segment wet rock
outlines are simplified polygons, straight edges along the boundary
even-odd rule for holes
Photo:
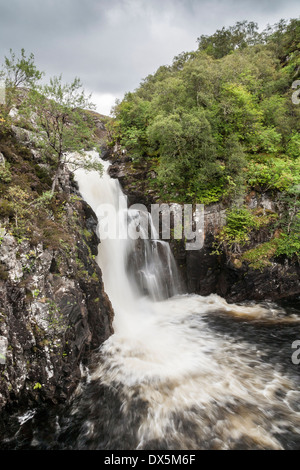
[[[201,250],[193,251],[181,251],[179,258],[173,244],[172,245],[174,255],[178,262],[186,282],[188,292],[203,295],[215,293],[234,303],[249,300],[257,301],[291,299],[300,295],[300,269],[299,262],[295,260],[279,259],[274,259],[268,264],[260,269],[255,269],[238,257],[229,258],[224,254],[214,254],[215,235],[224,224],[226,220],[225,210],[221,206],[213,205],[205,214],[205,238],[204,245]],[[275,202],[265,195],[259,197],[251,195],[247,202],[253,207],[275,212]],[[270,232],[267,228],[254,233],[249,244],[251,248],[270,240]]]
[[[186,250],[184,240],[170,240],[170,245],[188,292],[203,295],[217,293],[231,302],[238,302],[248,300],[260,300],[269,299],[276,300],[293,298],[300,295],[300,273],[299,262],[285,259],[276,259],[262,270],[254,269],[248,264],[237,258],[230,259],[224,254],[219,255],[214,254],[215,248],[214,244],[216,235],[226,222],[226,212],[227,206],[220,204],[213,204],[205,207],[204,222],[204,246],[199,250]],[[148,209],[152,203],[161,203],[155,194],[144,183],[146,178],[156,176],[147,167],[135,169],[133,164],[124,162],[120,147],[116,146],[110,153],[109,157],[112,162],[109,171],[111,177],[119,179],[123,190],[127,196],[129,205],[136,203],[144,204]],[[273,198],[267,193],[259,194],[253,190],[247,196],[245,201],[250,209],[261,211],[262,215],[281,212]],[[269,228],[265,227],[256,232],[251,239],[248,249],[253,248],[271,239],[271,234]]]
[[[113,308],[104,290],[101,271],[93,257],[97,253],[98,241],[96,233],[96,216],[86,202],[78,200],[76,204],[76,213],[79,214],[77,230],[73,235],[76,249],[70,254],[61,249],[55,250],[44,248],[43,244],[32,247],[28,241],[17,242],[12,235],[6,233],[0,246],[0,260],[7,273],[7,279],[0,279],[0,339],[5,337],[6,343],[0,342],[0,371],[1,375],[0,388],[0,409],[5,410],[23,406],[35,406],[44,403],[60,403],[68,399],[75,390],[81,378],[81,364],[88,364],[90,355],[96,349],[112,334]]]

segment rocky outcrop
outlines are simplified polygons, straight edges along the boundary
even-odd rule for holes
[[[147,163],[134,165],[129,155],[117,145],[112,149],[108,149],[104,155],[104,159],[110,160],[111,164],[108,171],[110,176],[119,180],[120,183],[124,192],[128,198],[128,205],[137,204],[142,204],[148,207],[152,204],[158,202],[158,196],[154,190],[150,190],[148,182],[149,174],[149,169]]]
[[[300,295],[300,288],[299,284],[300,272],[300,267],[297,261],[293,262],[286,259],[278,260],[274,260],[264,267],[260,269],[254,269],[246,262],[242,262],[237,258],[228,259],[224,254],[218,255],[212,254],[215,239],[212,233],[207,233],[204,245],[201,250],[193,251],[186,251],[182,247],[179,251],[177,247],[173,248],[173,252],[186,282],[187,289],[189,293],[196,293],[202,295],[208,295],[212,293],[216,293],[224,298],[229,302],[237,303],[250,300],[261,301],[270,301],[291,300]]]
[[[242,248],[241,253],[236,255],[225,253],[215,254],[215,237],[226,221],[226,210],[219,205],[213,205],[205,209],[205,238],[203,248],[197,251],[185,251],[181,249],[179,257],[174,249],[175,258],[180,262],[186,281],[188,292],[204,295],[215,293],[223,297],[229,302],[237,303],[249,300],[262,301],[277,301],[295,298],[300,295],[300,267],[297,259],[291,260],[285,257],[271,258],[255,264],[246,260],[242,255],[250,249],[254,249],[271,240],[273,235],[267,226],[251,232],[249,242]],[[266,194],[257,194],[253,191],[247,198],[246,202],[250,208],[275,213],[278,209],[274,201]]]
[[[219,204],[214,204],[205,207],[204,220],[204,246],[199,250],[186,250],[183,240],[171,240],[170,244],[188,292],[203,295],[214,293],[221,295],[229,302],[240,302],[248,300],[254,300],[258,301],[292,299],[300,295],[300,268],[298,260],[290,260],[286,258],[274,259],[257,269],[253,268],[250,263],[237,256],[228,256],[224,254],[214,254],[215,248],[216,235],[226,222],[226,206]],[[108,155],[112,162],[110,169],[111,177],[118,178],[128,199],[129,203],[140,203],[149,208],[151,204],[161,202],[145,182],[149,176],[149,170],[146,166],[134,168],[127,154],[121,152],[119,148],[114,148]],[[260,194],[253,191],[248,195],[246,202],[249,208],[264,211],[276,212],[280,211],[271,197],[267,194]],[[252,248],[270,240],[270,232],[267,227],[251,233],[251,240],[245,249]]]
[[[83,376],[91,356],[113,332],[113,308],[104,290],[101,271],[95,260],[98,250],[97,221],[96,216],[80,195],[67,169],[60,175],[55,210],[49,212],[49,216],[33,229],[32,222],[27,237],[26,233],[18,237],[10,228],[14,222],[9,211],[1,213],[0,226],[0,415],[0,433],[4,418],[14,411],[42,405],[63,403],[72,396]],[[43,163],[39,149],[29,131],[13,126],[10,135],[1,140],[0,165],[17,162],[19,175],[28,173],[33,189],[39,184],[49,185],[48,169]],[[102,135],[103,127],[99,118],[99,131]]]
[[[41,244],[33,248],[27,240],[19,242],[8,233],[3,236],[0,248],[1,273],[0,306],[0,368],[1,372],[0,389],[0,409],[6,405],[12,407],[14,403],[34,406],[46,402],[59,403],[71,396],[79,383],[82,373],[82,367],[88,363],[90,353],[98,348],[112,333],[113,310],[109,300],[104,291],[100,269],[94,259],[97,252],[98,241],[95,230],[96,220],[94,213],[82,200],[78,199],[69,207],[70,215],[76,211],[77,229],[74,235],[74,246],[70,252],[63,249],[49,249]]]

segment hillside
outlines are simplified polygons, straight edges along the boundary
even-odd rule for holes
[[[283,21],[259,34],[254,23],[242,22],[228,29],[224,28],[210,37],[202,36],[198,39],[198,50],[178,55],[170,66],[162,66],[152,75],[147,76],[135,91],[127,93],[124,99],[115,106],[115,119],[109,127],[113,164],[111,174],[120,177],[128,194],[135,194],[141,201],[156,202],[204,204],[207,211],[224,210],[227,221],[227,226],[214,227],[214,239],[209,248],[210,253],[218,254],[233,262],[235,267],[249,266],[258,272],[272,265],[273,261],[281,263],[287,260],[298,265],[300,253],[299,189],[300,181],[300,108],[299,101],[300,51],[300,21],[295,19],[288,22]]]
[[[17,406],[18,411],[31,405],[60,404],[70,397],[83,377],[83,367],[90,360],[90,356],[112,333],[113,308],[104,290],[101,271],[95,260],[99,239],[96,231],[97,219],[91,208],[81,198],[72,174],[65,165],[58,167],[56,153],[50,152],[46,135],[39,126],[38,117],[30,112],[30,119],[22,110],[29,93],[28,88],[17,87],[7,90],[11,93],[11,100],[1,107],[2,117],[0,125],[0,367],[1,372],[0,391],[0,408],[3,412],[0,429],[2,435],[6,426],[6,414],[11,415]],[[104,124],[104,118],[93,111],[92,121],[88,121],[94,144],[102,145]],[[75,114],[69,113],[68,131],[75,132],[78,121],[74,120]],[[63,145],[72,147],[66,137]],[[26,109],[33,110],[27,102]],[[49,108],[44,106],[45,116]]]

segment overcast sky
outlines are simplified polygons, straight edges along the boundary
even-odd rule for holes
[[[218,29],[245,20],[257,22],[261,30],[268,24],[273,25],[281,19],[298,18],[300,10],[299,0],[0,0],[0,63],[11,47],[17,54],[23,47],[29,56],[32,51],[38,68],[46,73],[46,77],[62,74],[65,81],[71,81],[76,75],[80,78],[86,91],[92,94],[92,99],[97,105],[97,109],[100,113],[108,115],[116,98],[122,99],[125,92],[134,90],[147,75],[154,73],[159,66],[171,64],[174,56],[184,51],[191,51],[197,49],[197,38],[202,34],[212,34]]]

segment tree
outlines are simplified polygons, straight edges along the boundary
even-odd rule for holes
[[[10,57],[4,57],[4,63],[0,72],[0,78],[4,79],[6,90],[6,106],[7,112],[9,112],[18,88],[22,87],[26,88],[30,88],[34,87],[44,74],[44,73],[38,70],[34,62],[35,58],[32,52],[27,58],[24,48],[22,48],[20,57],[16,57],[16,55],[10,48]]]
[[[21,57],[17,58],[14,52],[10,48],[10,58],[5,56],[4,69],[4,73],[6,77],[6,84],[15,87],[32,87],[35,83],[41,79],[44,73],[39,71],[36,67],[34,60],[34,55],[32,52],[27,59],[24,49],[22,47],[21,52]]]
[[[237,22],[234,26],[227,28],[223,27],[221,30],[217,30],[212,36],[201,35],[197,40],[199,50],[202,50],[217,59],[221,58],[238,48],[244,48],[249,45],[253,45],[259,41],[258,28],[257,23],[244,21],[242,22]]]
[[[52,194],[55,192],[59,179],[63,172],[66,164],[71,163],[72,172],[80,166],[88,170],[93,169],[97,171],[102,171],[102,165],[85,154],[84,150],[93,148],[97,146],[93,133],[94,127],[87,111],[93,109],[94,105],[89,101],[91,97],[86,97],[79,78],[75,78],[71,84],[62,82],[62,76],[50,78],[50,83],[31,90],[23,104],[22,109],[23,116],[34,121],[37,133],[41,136],[40,143],[44,150],[44,156],[47,162],[50,163],[54,171],[53,173]],[[78,155],[74,160],[74,154]]]
[[[115,119],[112,125],[111,144],[118,143],[125,147],[137,166],[148,166],[148,187],[159,192],[163,200],[202,202],[206,204],[218,201],[241,201],[253,181],[267,182],[273,190],[283,191],[293,176],[290,165],[300,157],[299,120],[300,107],[292,102],[292,83],[299,75],[299,19],[288,22],[283,21],[259,34],[256,23],[243,21],[217,31],[211,36],[200,36],[198,51],[184,52],[175,57],[172,66],[159,67],[155,73],[146,77],[134,92],[126,94],[124,100],[115,106]]]
[[[191,111],[180,111],[169,115],[161,114],[156,117],[153,122],[148,128],[147,132],[150,144],[159,151],[160,161],[157,171],[158,175],[157,180],[160,185],[173,196],[176,193],[180,197],[186,198],[186,196],[193,198],[199,189],[199,193],[207,190],[211,184],[214,184],[219,176],[221,171],[219,167],[216,163],[216,154],[215,143],[211,131],[211,127],[206,117],[204,110],[198,109]]]

